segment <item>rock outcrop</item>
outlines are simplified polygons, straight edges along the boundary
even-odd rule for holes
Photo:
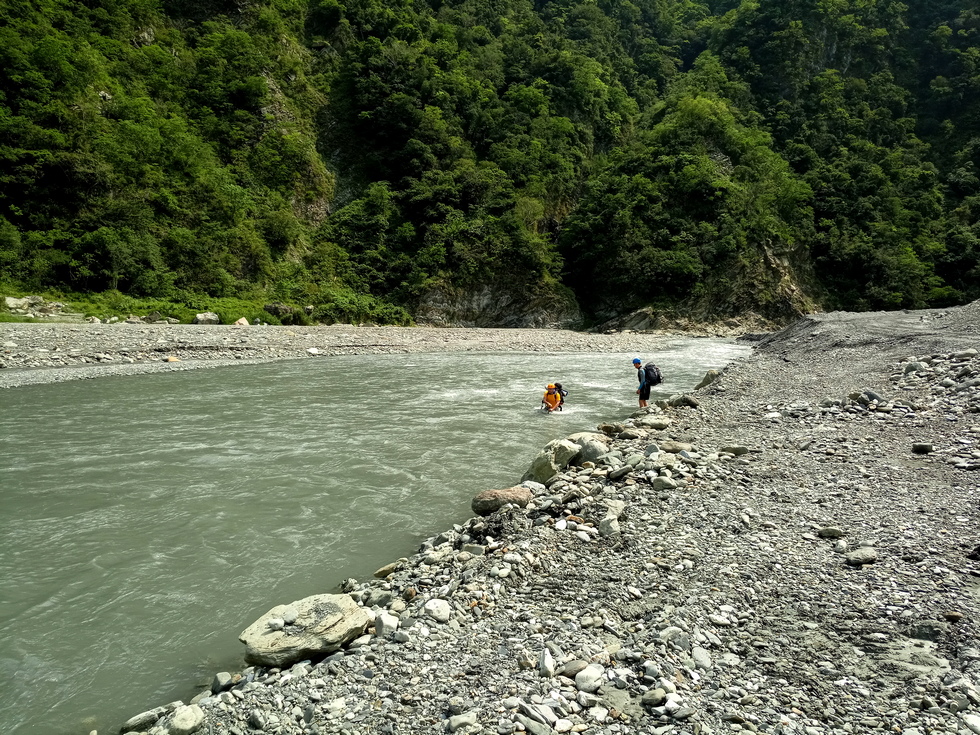
[[[532,292],[524,288],[515,288],[513,284],[489,283],[471,289],[462,289],[444,285],[433,288],[422,300],[414,314],[418,323],[439,326],[482,327],[558,328],[575,328],[581,325],[582,316],[573,298],[568,294],[545,291]]]

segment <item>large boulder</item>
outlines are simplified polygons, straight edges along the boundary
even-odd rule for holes
[[[481,516],[488,516],[508,504],[514,504],[520,507],[526,507],[533,497],[531,490],[525,487],[516,486],[510,488],[485,490],[473,498],[471,505],[473,512]]]
[[[580,447],[580,451],[571,461],[575,464],[581,465],[586,462],[594,462],[600,457],[609,451],[608,445],[610,437],[604,434],[593,432],[580,432],[569,436],[568,435],[567,440],[574,443]]]
[[[245,662],[255,665],[282,667],[313,657],[329,655],[364,633],[371,620],[367,611],[359,606],[347,595],[322,594],[309,597],[289,604],[274,607],[243,631],[239,640],[246,645]]]
[[[192,321],[192,324],[216,325],[221,323],[220,317],[215,312],[203,312],[196,315]]]
[[[532,462],[530,467],[522,478],[522,482],[530,480],[538,483],[546,484],[558,475],[581,450],[579,445],[566,439],[550,441]]]
[[[695,386],[695,390],[698,390],[707,386],[719,379],[721,376],[721,371],[714,369],[709,369],[700,382]]]

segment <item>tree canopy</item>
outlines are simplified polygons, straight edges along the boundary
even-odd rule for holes
[[[780,278],[793,280],[814,306],[858,310],[951,305],[980,297],[980,12],[964,0],[909,4],[888,0],[761,3],[755,0],[274,0],[254,5],[212,0],[6,0],[0,8],[0,281],[24,289],[125,293],[189,304],[204,296],[312,305],[317,319],[405,320],[433,289],[494,287],[504,294],[548,294],[575,301],[593,321],[650,305],[670,309],[701,300],[724,314],[749,307],[777,319],[786,306],[776,295]]]

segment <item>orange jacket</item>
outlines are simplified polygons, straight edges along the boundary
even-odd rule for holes
[[[552,410],[556,409],[560,402],[561,398],[560,394],[556,390],[551,392],[545,391],[542,401]]]

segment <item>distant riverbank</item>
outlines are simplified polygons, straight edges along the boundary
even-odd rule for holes
[[[403,327],[362,327],[344,325],[306,327],[118,324],[21,323],[0,323],[0,388],[113,375],[128,375],[159,371],[181,370],[284,359],[305,359],[335,355],[453,352],[466,353],[495,352],[630,352],[647,358],[672,337],[717,336],[705,333],[625,332],[602,334],[560,330]],[[726,337],[740,335],[735,329]]]

